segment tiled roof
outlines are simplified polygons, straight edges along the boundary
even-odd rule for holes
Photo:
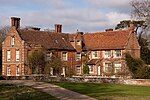
[[[118,49],[124,49],[127,43],[131,32],[129,31],[131,30],[119,30],[115,31],[100,32],[92,33],[85,33],[82,38],[83,44],[84,44],[83,49],[84,50],[95,50]],[[48,49],[53,49],[70,50],[75,50],[75,48],[71,45],[70,41],[75,41],[73,40],[77,38],[78,35],[76,34],[78,33],[74,34],[58,33],[42,31],[28,30],[19,29],[18,32],[23,40],[24,40],[29,43],[38,44],[42,45],[43,46]],[[76,49],[78,52],[77,48]]]
[[[46,48],[49,49],[53,49],[68,50],[75,50],[73,46],[67,41],[69,40],[66,40],[67,36],[68,35],[66,35],[62,33],[63,34],[51,32],[42,31],[28,30],[23,29],[19,29],[18,32],[21,38],[28,43],[41,45]]]
[[[87,64],[90,65],[94,65],[98,64],[100,60],[98,59],[94,59],[90,60]]]
[[[130,31],[128,30],[120,30],[118,31],[112,31],[104,32],[90,33],[84,34],[84,42],[87,49],[91,50],[95,50],[108,49],[124,49],[128,40],[130,33]]]

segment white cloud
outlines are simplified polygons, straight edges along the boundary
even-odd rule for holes
[[[31,6],[33,2],[34,5],[38,5],[38,10],[33,8],[29,9],[24,9],[22,10],[18,8],[17,10],[12,8],[13,9],[9,9],[10,6],[6,5],[5,10],[7,11],[2,14],[0,14],[0,19],[2,19],[2,21],[0,25],[6,25],[4,24],[10,25],[10,17],[15,15],[16,16],[21,17],[21,26],[25,27],[26,26],[32,26],[30,25],[41,27],[49,28],[53,28],[55,23],[59,23],[63,24],[64,31],[70,32],[74,32],[77,28],[81,31],[98,31],[103,30],[106,28],[111,28],[115,26],[120,21],[126,19],[130,19],[129,11],[128,13],[124,12],[125,10],[126,12],[126,8],[129,8],[128,5],[129,0],[124,0],[120,1],[116,0],[84,0],[84,2],[86,6],[82,8],[82,4],[81,7],[77,8],[74,6],[74,2],[70,2],[73,0],[31,0],[30,2]],[[0,0],[0,6],[1,4],[2,6],[1,2],[6,3],[6,1],[10,1],[9,3],[16,4],[14,3],[15,1],[17,6],[17,3],[23,6],[24,6],[24,2],[28,0]],[[119,12],[120,9],[123,9],[122,12]],[[2,11],[1,8],[0,11]]]
[[[85,3],[87,1],[91,4],[92,4],[97,7],[115,7],[113,8],[122,7],[126,7],[130,4],[128,3],[132,0],[120,0],[122,1],[116,0],[85,0]]]
[[[130,20],[131,19],[129,14],[121,13],[113,12],[109,12],[111,13],[106,14],[107,17],[110,25],[118,25],[116,24],[123,20]]]

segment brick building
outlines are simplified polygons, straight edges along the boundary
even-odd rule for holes
[[[128,52],[134,57],[140,58],[140,47],[137,40],[136,36],[134,32],[134,27],[132,26],[125,30],[114,30],[110,29],[103,32],[85,33],[81,32],[71,33],[62,33],[62,25],[58,24],[55,25],[55,31],[51,32],[52,31],[40,31],[40,28],[31,27],[29,28],[21,29],[20,26],[20,18],[12,17],[11,20],[11,28],[6,37],[2,45],[2,63],[3,61],[2,70],[2,74],[8,76],[18,76],[29,75],[32,73],[30,69],[27,65],[26,63],[28,59],[28,55],[33,51],[37,49],[42,48],[46,49],[46,56],[49,58],[53,51],[54,52],[58,54],[62,61],[64,66],[62,69],[63,74],[65,74],[65,70],[66,66],[72,69],[73,70],[75,75],[82,75],[83,73],[83,65],[86,58],[86,62],[89,68],[89,74],[92,75],[97,75],[104,76],[111,72],[116,73],[120,72],[125,70],[126,66],[125,59],[124,61],[125,55],[125,53]]]

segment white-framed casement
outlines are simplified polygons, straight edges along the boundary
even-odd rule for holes
[[[77,40],[76,42],[76,46],[77,45],[81,46],[81,40]]]
[[[67,61],[68,59],[68,54],[65,50],[63,53],[62,51],[61,58],[62,56],[62,61]]]
[[[51,60],[52,54],[52,52],[47,52],[46,55],[46,59],[47,61]]]
[[[6,55],[7,53],[7,61],[10,61],[11,59],[11,51],[9,50],[8,49]]]
[[[19,76],[20,74],[20,70],[19,66],[20,65],[16,66],[16,76]]]
[[[112,51],[110,50],[105,50],[104,53],[104,58],[111,58],[112,56]]]
[[[53,75],[53,68],[51,66],[50,70],[50,74]]]
[[[6,74],[5,73],[5,67],[6,66],[2,65],[2,75]]]
[[[11,70],[10,65],[8,65],[6,70],[7,74],[7,76],[11,76]]]
[[[76,74],[79,75],[81,74],[81,66],[76,66]]]
[[[112,70],[112,63],[110,62],[104,62],[103,66],[104,64],[104,72],[109,73],[107,72],[112,72],[113,68]]]
[[[13,36],[11,36],[11,42],[10,40],[11,44],[10,42],[11,46],[13,46],[15,45],[15,37]]]
[[[90,74],[94,73],[94,65],[88,65],[89,69],[89,74]]]
[[[115,58],[121,58],[122,56],[122,51],[120,50],[114,50],[114,55],[113,53],[114,57]]]
[[[98,51],[92,51],[92,59],[98,59],[99,58],[98,53]]]
[[[61,76],[62,74],[65,78],[66,73],[66,69],[67,68],[63,67],[62,68]]]
[[[16,51],[16,61],[19,61],[20,59],[20,53],[19,49],[17,50]]]
[[[121,68],[122,66],[121,62],[115,62],[114,65],[114,72],[116,73],[121,72]]]
[[[76,61],[80,61],[81,59],[81,53],[78,53],[77,51],[76,56]]]

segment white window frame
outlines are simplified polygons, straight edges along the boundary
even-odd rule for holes
[[[11,70],[10,66],[7,66],[7,76],[11,76]]]
[[[105,62],[104,65],[104,72],[108,73],[109,72],[109,69],[108,68],[111,68],[111,72],[112,70],[112,63],[110,62]],[[110,66],[108,65],[106,64],[110,64]],[[106,69],[107,69],[108,69],[107,71]],[[106,65],[107,65],[107,66],[106,67]]]
[[[2,75],[4,75],[5,71],[5,67],[6,66],[2,65]]]
[[[50,70],[50,74],[53,75],[53,68],[51,66]]]
[[[20,74],[20,70],[19,66],[16,66],[16,76],[19,76]]]
[[[114,50],[114,57],[117,58],[121,58],[122,54],[122,51],[120,50]],[[120,55],[118,57],[117,55],[117,51],[120,51]]]
[[[11,46],[14,46],[15,44],[15,37],[13,35],[11,38]]]
[[[81,59],[81,53],[76,53],[76,61],[80,61]]]
[[[122,71],[121,70],[122,64],[120,63],[122,62],[115,62],[114,65],[114,69],[115,73]],[[118,71],[116,70],[120,70],[121,71]]]
[[[61,75],[63,75],[65,77],[66,72],[66,68],[64,67],[62,67],[62,68],[61,72],[62,70]]]
[[[67,52],[62,52],[62,54],[61,58],[62,56],[62,61],[67,61],[68,59],[68,53]],[[63,58],[64,54],[63,53],[65,53],[65,58],[64,56]]]
[[[9,50],[7,50],[7,61],[10,61],[11,59],[11,51]]]
[[[46,55],[46,59],[47,61],[51,60],[52,54],[52,52],[47,52]]]
[[[19,61],[20,59],[20,51],[18,50],[16,50],[16,61]]]
[[[76,43],[77,45],[81,46],[81,40],[77,40]]]
[[[76,73],[77,75],[81,74],[81,66],[76,66]],[[78,71],[79,71],[79,72],[78,73]]]
[[[104,57],[107,58],[111,58],[112,56],[112,51],[110,50],[105,50],[104,53]],[[106,55],[109,54],[108,51],[109,53],[110,51],[110,55]]]
[[[94,65],[90,65],[87,67],[89,67],[89,71],[90,75],[92,73],[94,73]]]
[[[98,58],[98,51],[92,51],[92,59],[97,59]],[[95,56],[96,54],[97,56]]]

